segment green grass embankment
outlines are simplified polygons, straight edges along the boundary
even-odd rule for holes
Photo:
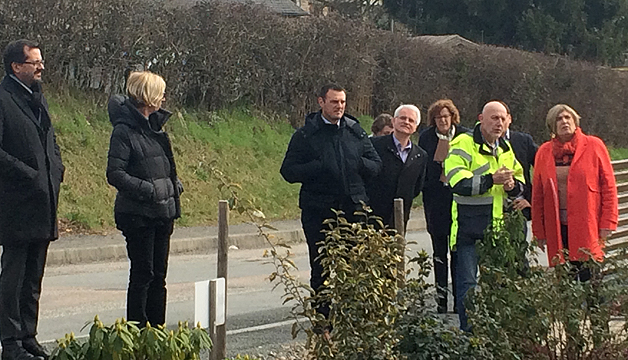
[[[297,204],[299,186],[286,183],[279,174],[279,168],[293,130],[286,120],[275,116],[270,116],[244,108],[212,112],[181,110],[175,112],[166,126],[171,138],[180,177],[186,189],[182,197],[182,217],[178,222],[179,226],[207,225],[217,223],[217,203],[222,197],[217,188],[218,183],[209,172],[209,165],[212,161],[234,182],[241,185],[244,197],[251,199],[263,210],[269,219],[291,219],[300,216]],[[47,91],[50,109],[66,169],[65,179],[60,196],[59,216],[64,224],[75,230],[86,231],[100,231],[113,229],[113,203],[117,191],[106,183],[105,173],[110,133],[112,128],[107,115],[105,98],[94,98],[81,94],[73,94],[66,91]],[[628,148],[608,148],[613,159],[628,159]],[[361,125],[370,133],[371,117],[360,117]],[[232,223],[242,221],[235,212],[231,214]],[[420,197],[415,200],[415,205],[420,205]]]
[[[628,149],[624,148],[608,147],[609,153],[612,160],[617,160],[628,159]]]
[[[180,177],[186,189],[181,199],[183,214],[178,226],[188,226],[217,223],[217,203],[221,196],[217,188],[218,183],[209,172],[209,164],[214,161],[217,165],[232,181],[241,185],[244,197],[254,199],[269,219],[298,218],[297,198],[299,186],[286,183],[279,174],[279,168],[293,130],[285,119],[271,117],[245,109],[211,112],[176,110],[165,128],[170,135]],[[87,96],[56,93],[49,90],[48,97],[51,113],[66,169],[65,180],[62,186],[59,208],[59,217],[72,228],[84,231],[99,231],[113,228],[113,206],[116,190],[107,184],[105,174],[110,133],[112,129],[106,110],[106,99],[91,99]],[[238,214],[232,213],[232,222],[239,222]]]

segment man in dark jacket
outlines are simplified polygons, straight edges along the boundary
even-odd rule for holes
[[[377,175],[381,166],[381,162],[366,133],[355,118],[345,113],[346,93],[343,88],[335,84],[328,84],[321,89],[318,99],[321,111],[306,116],[305,125],[294,133],[291,139],[280,171],[285,180],[291,183],[301,183],[299,205],[302,210],[301,221],[308,245],[311,270],[311,287],[317,291],[324,282],[319,256],[319,242],[325,241],[325,236],[322,232],[324,219],[335,218],[332,209],[343,211],[348,221],[356,221],[353,212],[361,209],[361,202],[368,203],[364,182]],[[323,305],[317,310],[328,317],[329,310],[328,306]]]
[[[395,224],[394,213],[394,198],[401,198],[404,202],[404,225],[408,221],[413,200],[421,192],[425,176],[425,172],[427,160],[426,152],[418,146],[411,142],[410,138],[415,132],[420,121],[420,111],[415,105],[401,105],[396,110],[392,120],[393,134],[371,138],[374,147],[382,161],[383,167],[379,175],[368,184],[367,191],[373,213],[381,218],[385,225],[393,228]]]
[[[512,118],[509,107],[505,103],[501,102],[506,108],[509,116],[505,125],[506,127],[504,138],[509,141],[517,159],[523,167],[525,182],[523,195],[517,199],[513,201],[513,208],[520,210],[529,222],[531,219],[531,189],[532,187],[530,169],[534,166],[534,161],[538,147],[531,135],[523,132],[513,131],[509,128],[512,122]],[[524,230],[527,236],[527,225]]]
[[[6,75],[0,85],[0,242],[3,247],[1,262],[0,285],[0,334],[3,360],[27,360],[47,358],[47,354],[35,338],[37,326],[41,285],[49,242],[58,238],[57,219],[58,194],[64,171],[59,148],[56,143],[46,101],[41,92],[41,74],[44,66],[40,50],[36,43],[26,40],[19,40],[10,43],[5,49],[3,58]]]

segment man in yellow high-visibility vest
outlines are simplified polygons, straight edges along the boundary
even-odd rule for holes
[[[456,280],[457,294],[456,302],[462,330],[469,331],[464,304],[464,299],[468,291],[477,284],[477,256],[475,244],[483,239],[483,233],[492,221],[502,217],[505,200],[509,197],[514,199],[523,193],[524,185],[523,169],[518,162],[510,145],[502,136],[510,119],[510,115],[504,105],[498,101],[491,101],[486,104],[478,117],[479,122],[471,132],[459,136],[452,140],[448,156],[444,162],[445,175],[453,193],[452,214],[452,226],[450,236],[450,246],[457,251],[457,276]]]

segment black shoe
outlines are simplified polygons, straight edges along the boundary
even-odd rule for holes
[[[32,338],[28,338],[23,340],[22,343],[22,347],[29,353],[37,357],[41,357],[45,360],[47,360],[49,356],[46,352],[42,345],[33,337]]]
[[[3,346],[2,355],[2,360],[45,360],[42,356],[35,356],[27,351],[22,347],[17,344],[13,346]]]

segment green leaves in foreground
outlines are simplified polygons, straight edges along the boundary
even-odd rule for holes
[[[201,351],[211,349],[212,345],[207,331],[198,325],[190,329],[187,322],[179,322],[177,330],[169,330],[162,325],[153,328],[148,322],[145,328],[139,329],[135,322],[129,322],[124,319],[117,319],[113,325],[105,326],[96,315],[90,330],[88,341],[81,344],[76,340],[74,333],[68,334],[62,339],[57,340],[58,346],[51,355],[51,360],[198,360]]]

